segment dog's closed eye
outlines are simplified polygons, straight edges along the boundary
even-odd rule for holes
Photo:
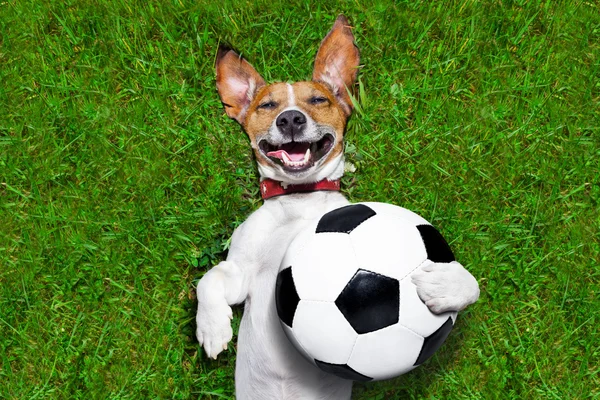
[[[326,97],[320,96],[312,96],[308,101],[311,105],[315,105],[322,104],[328,102],[328,100]]]
[[[258,105],[258,109],[270,110],[276,108],[278,104],[276,102],[272,101],[268,101]]]

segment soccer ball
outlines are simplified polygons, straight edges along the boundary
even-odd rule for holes
[[[276,281],[276,308],[283,328],[288,338],[307,359],[322,370],[340,377],[357,381],[367,381],[388,379],[407,372],[424,362],[441,346],[450,332],[456,319],[456,312],[434,315],[421,300],[410,276],[424,266],[433,263],[449,263],[456,259],[441,234],[422,217],[406,209],[385,203],[358,203],[335,209],[312,222],[295,237],[286,251]]]

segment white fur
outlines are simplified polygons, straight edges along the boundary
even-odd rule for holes
[[[269,199],[241,225],[234,232],[227,260],[212,268],[198,283],[197,292],[199,304],[197,318],[197,335],[208,356],[215,358],[224,349],[232,334],[230,322],[231,309],[230,305],[245,301],[245,308],[238,335],[236,374],[236,398],[241,399],[337,399],[350,398],[352,383],[323,372],[305,360],[289,341],[281,328],[274,304],[274,291],[277,272],[287,246],[300,229],[311,219],[349,203],[339,192],[322,192],[294,194]]]
[[[282,178],[286,177],[285,172],[280,168],[258,164],[258,170],[262,181],[263,180],[269,178],[277,181],[286,182],[292,184],[298,184],[316,182],[320,181],[324,179],[335,180],[341,178],[344,172],[344,155],[340,153],[340,154],[324,165],[323,168],[316,170],[311,174],[304,176],[294,177],[283,180]]]
[[[296,105],[295,100],[294,90],[292,85],[288,83],[287,82],[288,96],[288,106],[294,106]]]
[[[417,293],[433,313],[442,313],[448,311],[460,311],[477,300],[480,293],[477,282],[473,276],[459,263],[455,261],[450,263],[442,263],[430,264],[425,266],[411,277],[412,281],[417,287]]]

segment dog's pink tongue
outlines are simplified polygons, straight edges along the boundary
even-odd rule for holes
[[[283,155],[285,152],[291,161],[302,161],[307,150],[309,145],[304,143],[294,143],[292,144],[284,145],[284,148],[279,150],[268,152],[267,156],[271,157],[275,157],[279,159],[283,159]]]
[[[278,158],[279,159],[283,159],[283,153],[288,153],[283,150],[278,150],[276,151],[271,151],[267,153],[267,156],[272,157]]]

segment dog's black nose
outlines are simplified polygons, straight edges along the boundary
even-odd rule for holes
[[[307,122],[306,117],[302,112],[295,110],[289,110],[282,113],[277,117],[276,121],[276,125],[282,134],[287,137],[294,139],[294,135],[301,133],[305,128]]]

